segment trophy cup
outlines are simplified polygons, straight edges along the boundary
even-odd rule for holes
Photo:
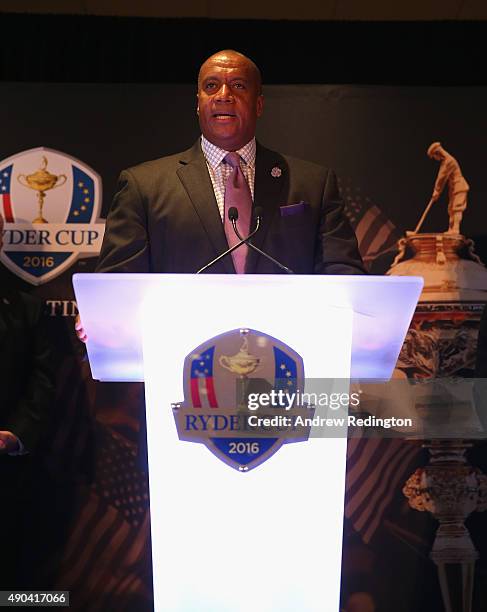
[[[441,163],[432,195],[414,231],[407,232],[398,242],[398,253],[387,275],[420,276],[424,277],[424,288],[396,367],[415,379],[450,379],[475,361],[479,320],[486,300],[487,270],[475,252],[473,241],[461,233],[460,224],[466,207],[469,188],[458,163],[437,141],[428,147],[427,156]],[[487,510],[487,476],[469,464],[465,453],[479,438],[467,429],[468,404],[455,401],[442,391],[443,383],[437,380],[431,386],[431,399],[418,405],[418,413],[435,425],[423,439],[430,456],[429,463],[415,471],[406,482],[403,491],[412,509],[431,513],[439,523],[429,558],[436,564],[445,611],[472,612],[475,565],[478,555],[464,521],[471,513]],[[423,222],[447,185],[449,228],[443,232],[420,232]],[[440,425],[450,419],[452,414],[460,415],[454,428],[455,437],[441,431]]]
[[[31,223],[48,223],[48,221],[42,216],[45,196],[47,191],[61,186],[66,183],[67,178],[65,174],[57,175],[51,174],[47,169],[48,162],[47,158],[43,156],[40,168],[34,173],[27,175],[21,174],[17,176],[17,179],[20,184],[33,190],[37,191],[38,207],[38,215]]]
[[[239,351],[234,356],[221,355],[219,361],[220,365],[234,374],[238,375],[237,384],[238,408],[246,408],[246,401],[249,381],[248,376],[256,371],[261,366],[261,359],[249,353],[248,330],[242,330],[241,333],[243,337],[243,343]]]

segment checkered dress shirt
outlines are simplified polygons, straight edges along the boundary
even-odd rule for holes
[[[210,142],[202,135],[201,140],[202,148],[206,161],[221,218],[224,220],[224,206],[225,184],[227,179],[231,173],[231,166],[223,161],[228,152],[218,147]],[[240,149],[236,151],[241,156],[240,165],[243,173],[249,185],[253,200],[254,194],[255,168],[256,146],[255,138],[254,138]]]

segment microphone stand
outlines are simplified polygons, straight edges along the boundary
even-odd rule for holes
[[[236,218],[232,218],[231,221],[234,230],[241,243],[245,243],[251,248],[268,259],[282,270],[288,274],[294,274],[293,270],[292,270],[279,262],[271,256],[260,249],[251,243],[250,240],[255,234],[260,225],[261,217],[257,216],[256,222],[257,224],[256,229],[246,238],[242,238],[237,228]]]
[[[218,257],[211,261],[195,273],[199,274],[203,272],[226,256],[230,254],[244,244],[256,234],[260,227],[260,216],[257,219],[256,227],[253,232],[250,233],[248,237],[244,239],[237,233],[240,242],[236,244],[232,247],[218,256]],[[232,226],[236,222],[232,220]]]

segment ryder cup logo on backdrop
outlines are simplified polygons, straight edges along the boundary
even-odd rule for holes
[[[246,472],[266,461],[285,443],[307,441],[309,434],[310,426],[296,426],[296,418],[304,420],[313,416],[314,407],[297,405],[287,399],[295,397],[298,390],[303,388],[304,378],[304,366],[301,356],[282,342],[262,332],[249,329],[238,329],[227,332],[209,340],[194,349],[185,359],[183,376],[184,386],[184,402],[172,405],[179,439],[183,441],[201,443],[226,464],[242,472]],[[267,403],[260,408],[256,399],[265,396],[284,399],[273,404]]]
[[[100,252],[105,223],[98,218],[101,211],[101,179],[97,173],[80,161],[64,153],[43,147],[39,147],[19,153],[0,162],[0,209],[5,220],[4,235],[4,247],[0,257],[4,265],[24,280],[34,285],[41,285],[58,276],[72,265],[80,256],[95,256]]]

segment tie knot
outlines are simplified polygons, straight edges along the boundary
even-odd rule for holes
[[[225,156],[224,161],[228,164],[233,168],[240,167],[240,162],[241,158],[239,154],[235,152],[230,152]]]

